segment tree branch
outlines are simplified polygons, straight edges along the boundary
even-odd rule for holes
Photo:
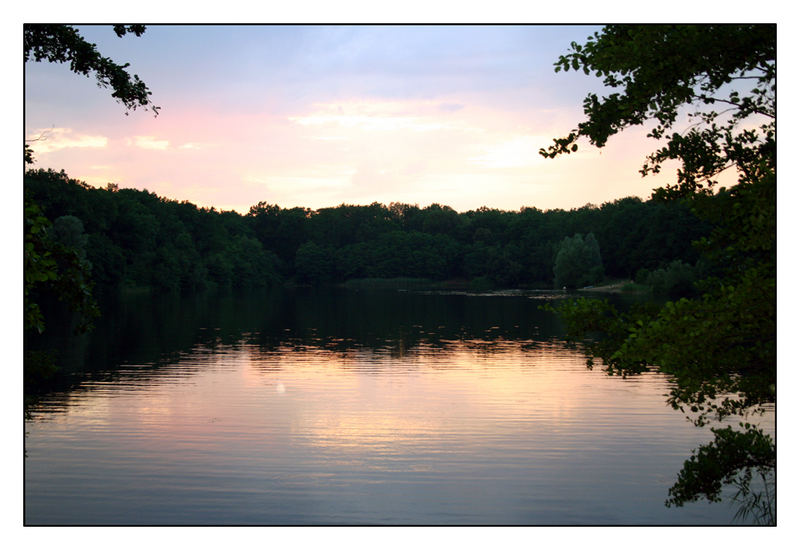
[[[710,100],[716,102],[725,103],[736,107],[742,110],[742,104],[733,102],[729,100],[722,99],[709,96],[697,96],[702,100]],[[757,108],[752,107],[752,112],[763,115],[768,117],[774,119],[776,118],[775,114],[772,114]]]

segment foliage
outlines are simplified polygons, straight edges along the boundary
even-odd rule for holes
[[[44,330],[44,318],[36,295],[52,294],[76,312],[79,318],[78,330],[89,330],[92,318],[99,314],[91,291],[93,283],[88,279],[92,264],[87,258],[88,236],[84,234],[82,220],[70,212],[61,212],[52,226],[33,197],[28,192],[25,202],[25,286],[24,290],[25,330],[34,329],[40,332]],[[157,116],[159,108],[151,103],[148,87],[135,75],[131,76],[126,70],[129,64],[120,65],[100,55],[95,45],[88,42],[71,26],[52,24],[26,24],[23,29],[24,61],[70,63],[70,71],[87,76],[94,71],[99,87],[112,88],[112,96],[130,111],[139,107],[150,108]],[[130,33],[140,36],[146,31],[144,25],[114,25],[113,29],[118,38]],[[26,165],[34,163],[33,149],[26,143],[24,147],[24,161]],[[56,177],[63,181],[68,178],[61,174]]]
[[[623,88],[601,99],[595,94],[588,94],[582,106],[588,119],[540,154],[549,157],[576,151],[579,137],[587,137],[594,146],[603,147],[611,136],[626,128],[656,121],[648,136],[657,139],[666,138],[666,143],[649,156],[641,171],[643,175],[659,172],[666,161],[675,160],[680,163],[676,185],[667,187],[659,193],[664,196],[687,196],[713,185],[718,174],[731,166],[753,181],[774,169],[776,93],[776,25],[610,25],[587,39],[585,44],[572,43],[570,52],[556,61],[556,71],[578,70],[601,77],[609,89]],[[687,117],[694,123],[684,132],[670,132],[676,124],[683,123],[683,106],[693,106]],[[751,88],[743,95],[742,86]],[[719,104],[727,109],[717,111]]]
[[[626,341],[633,327],[642,325],[647,317],[653,313],[653,304],[638,304],[626,311],[620,311],[606,299],[596,299],[581,297],[562,301],[556,305],[544,304],[543,309],[558,313],[566,322],[566,339],[572,341],[584,340],[587,352],[587,366],[592,369],[595,357],[601,358],[606,366],[609,373],[626,376],[643,372],[648,368],[647,362],[641,359],[635,359],[615,354],[621,345]]]
[[[600,281],[603,276],[603,267],[599,247],[593,234],[589,233],[585,237],[580,234],[565,238],[561,243],[555,258],[554,266],[555,284],[556,288],[566,287],[571,288],[580,287]]]
[[[24,301],[25,315],[24,324],[25,330],[34,328],[40,332],[44,331],[44,321],[39,304],[31,300],[31,293],[38,284],[44,283],[57,277],[56,263],[51,254],[47,249],[44,233],[49,222],[41,213],[40,209],[35,203],[29,202],[25,206],[24,278]]]
[[[54,352],[41,350],[27,350],[24,356],[24,383],[26,390],[30,388],[40,388],[45,385],[50,381],[54,379],[59,370],[54,357]]]
[[[521,286],[552,287],[555,257],[563,240],[577,233],[593,233],[607,276],[627,279],[640,267],[654,268],[675,260],[695,262],[697,254],[687,243],[709,233],[685,205],[635,199],[618,200],[598,207],[543,212],[529,207],[516,213],[487,209],[458,213],[441,206],[424,208],[405,205],[345,205],[317,210],[298,208],[285,209],[261,202],[244,215],[199,208],[187,202],[172,201],[150,193],[111,185],[99,190],[53,170],[29,170],[24,179],[26,197],[39,203],[47,217],[75,216],[85,225],[86,257],[92,266],[92,278],[103,287],[129,285],[181,291],[273,285],[283,278],[309,284],[340,283],[353,278],[415,277],[436,280],[454,279],[491,281],[493,287],[509,288]],[[437,223],[443,215],[449,223]]]
[[[56,218],[53,223],[51,231],[52,239],[66,247],[73,249],[81,260],[85,260],[86,256],[86,249],[88,238],[84,232],[84,227],[82,221],[74,216],[69,215]]]
[[[637,318],[624,315],[606,304],[566,303],[559,308],[568,322],[571,337],[578,340],[591,332],[605,333],[604,348],[592,350],[607,363],[609,370],[628,374],[639,371],[647,364],[659,365],[661,370],[675,376],[677,385],[671,390],[669,401],[673,406],[699,415],[694,422],[704,424],[710,416],[720,419],[732,414],[741,414],[775,401],[776,383],[776,295],[775,182],[771,177],[751,184],[742,183],[730,192],[736,197],[735,208],[728,208],[729,195],[703,200],[703,207],[710,212],[712,202],[717,201],[718,224],[711,236],[702,240],[710,264],[716,266],[716,275],[697,283],[704,292],[700,297],[667,302],[656,315]]]
[[[729,427],[711,430],[715,436],[713,441],[696,449],[685,463],[675,484],[670,488],[667,506],[678,506],[704,498],[710,501],[720,502],[723,485],[733,485],[737,489],[733,499],[741,505],[735,517],[745,519],[750,515],[755,523],[775,525],[775,499],[772,475],[775,467],[775,445],[772,438],[746,423],[741,423],[742,431],[737,431]],[[763,490],[753,490],[753,475],[758,477],[763,485]]]
[[[60,240],[70,243],[78,256],[91,266],[92,280],[104,287],[139,286],[168,291],[196,291],[208,288],[251,288],[272,286],[280,282],[280,260],[256,238],[247,218],[235,213],[198,208],[189,203],[166,200],[146,191],[112,188],[98,189],[69,178],[65,173],[48,170],[29,170],[24,178],[26,198],[35,200],[47,216],[56,219]],[[85,232],[79,231],[83,224],[85,219]]]
[[[469,284],[469,289],[474,292],[485,292],[491,290],[495,288],[495,284],[492,280],[487,277],[483,276],[479,276],[471,280]]]
[[[602,77],[606,86],[625,89],[602,99],[591,93],[583,103],[588,120],[541,154],[549,158],[576,150],[578,137],[584,136],[600,148],[621,129],[654,121],[650,136],[667,142],[648,157],[641,174],[656,173],[667,160],[679,161],[676,184],[653,192],[656,200],[680,200],[711,226],[709,233],[696,241],[706,277],[694,284],[699,293],[656,307],[620,312],[606,302],[583,300],[564,303],[559,307],[572,338],[594,337],[587,350],[602,359],[610,373],[633,374],[655,365],[675,379],[667,402],[689,414],[698,426],[733,415],[757,414],[776,399],[776,316],[775,25],[655,25],[645,26],[611,25],[588,39],[585,45],[572,44],[572,51],[556,63],[556,70],[582,69]],[[701,448],[686,462],[672,493],[672,505],[702,497],[717,499],[722,484],[734,484],[743,507],[738,516],[750,514],[759,521],[769,518],[770,499],[750,491],[753,469],[765,480],[774,466],[774,446],[760,428],[747,426],[747,432],[713,430],[715,441]],[[682,263],[672,262],[666,270],[652,272],[647,280],[666,289],[690,277]],[[739,175],[737,186],[712,192],[717,174],[733,166]],[[682,134],[667,131],[683,120],[681,108],[692,105],[695,110],[687,115],[692,123]],[[724,112],[712,110],[719,103],[730,107]],[[754,87],[743,93],[743,82]]]
[[[92,284],[89,277],[90,267],[79,251],[58,240],[59,234],[52,231],[52,226],[35,202],[26,202],[25,209],[24,278],[25,330],[34,329],[41,333],[45,328],[44,318],[37,298],[50,293],[78,314],[78,332],[90,329],[92,319],[99,314],[96,304],[91,294]],[[75,220],[69,220],[59,226],[63,228],[69,224],[75,229]],[[72,236],[80,241],[81,234]]]
[[[132,76],[127,71],[129,64],[118,64],[98,52],[95,44],[87,42],[74,27],[68,25],[52,24],[26,24],[23,31],[24,37],[24,61],[43,61],[61,63],[69,63],[70,70],[75,73],[88,76],[94,71],[98,86],[112,89],[112,97],[125,106],[126,110],[134,110],[139,107],[152,110],[156,116],[160,108],[154,105],[150,98],[151,92],[137,74]],[[113,29],[118,38],[130,33],[140,36],[145,32],[145,25],[114,25]]]
[[[698,268],[680,260],[674,260],[664,267],[640,275],[640,279],[648,286],[655,295],[672,299],[689,296],[695,294],[694,284],[698,277]]]
[[[121,253],[105,235],[86,235],[79,213],[87,220],[85,209],[70,211],[56,211],[55,221],[52,225],[32,194],[26,190],[25,206],[24,261],[24,330],[45,331],[45,321],[41,306],[42,301],[54,297],[74,313],[77,320],[76,332],[90,331],[92,320],[100,314],[92,290],[95,284],[90,278],[93,263],[88,257],[87,245],[92,244],[91,255],[98,268],[98,280],[115,283],[120,272]],[[23,29],[24,47],[24,61],[69,63],[71,72],[87,76],[94,71],[98,86],[112,89],[112,96],[129,110],[134,110],[138,107],[149,108],[157,116],[159,108],[150,101],[151,93],[137,75],[131,76],[126,70],[129,64],[120,65],[103,56],[70,25],[26,24]],[[25,385],[38,384],[52,377],[58,369],[51,355],[25,349]],[[130,32],[139,37],[145,30],[144,25],[114,25],[113,29],[119,38]],[[30,145],[24,143],[24,165],[34,163],[34,152]],[[48,173],[47,177],[59,183],[70,183],[64,172],[60,174]]]
[[[301,282],[308,283],[314,283],[329,282],[333,279],[335,261],[331,249],[323,247],[311,241],[308,241],[298,248],[296,255],[295,266],[297,277]]]
[[[642,310],[622,313],[606,302],[584,299],[562,303],[558,309],[567,322],[570,338],[579,340],[593,333],[604,334],[603,340],[590,346],[590,352],[603,359],[611,373],[631,374],[642,371],[647,365],[658,365],[661,370],[675,376],[676,385],[671,390],[668,402],[674,407],[697,415],[694,421],[701,426],[711,418],[720,420],[729,415],[760,411],[762,404],[775,402],[776,382],[776,356],[775,187],[774,180],[766,179],[752,184],[741,184],[736,188],[737,206],[702,244],[710,251],[708,258],[726,262],[717,269],[717,275],[698,283],[705,293],[699,297],[668,302],[656,312],[642,314]],[[721,207],[727,208],[728,196],[723,196]],[[710,208],[709,203],[715,199],[703,199],[705,208]],[[741,231],[736,242],[730,242]]]

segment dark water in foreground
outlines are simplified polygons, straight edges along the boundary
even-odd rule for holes
[[[25,512],[26,524],[226,524],[517,524],[536,525],[729,524],[735,511],[727,504],[698,504],[676,509],[664,507],[668,489],[692,449],[712,437],[663,404],[669,380],[655,373],[623,379],[586,369],[583,355],[560,340],[561,327],[553,316],[538,310],[542,296],[479,296],[335,290],[294,292],[233,298],[153,299],[146,297],[125,300],[79,345],[72,345],[61,360],[80,373],[68,386],[42,396],[29,407],[26,421]]]

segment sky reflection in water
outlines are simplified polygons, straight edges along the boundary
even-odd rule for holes
[[[698,504],[679,509],[664,508],[667,490],[691,449],[711,438],[663,403],[668,381],[656,373],[624,379],[586,370],[584,356],[555,339],[519,340],[490,336],[495,323],[487,325],[484,338],[450,338],[445,341],[365,347],[337,332],[328,337],[284,339],[277,345],[262,346],[266,334],[253,330],[236,342],[216,345],[198,344],[155,368],[152,363],[122,363],[109,377],[97,372],[78,388],[42,399],[31,411],[26,426],[26,519],[29,524],[511,524],[728,524],[733,514],[729,506]]]

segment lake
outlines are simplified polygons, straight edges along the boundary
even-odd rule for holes
[[[735,510],[728,503],[698,503],[679,508],[666,508],[667,491],[692,449],[712,439],[708,428],[697,428],[664,403],[671,381],[656,372],[623,379],[587,368],[582,349],[566,345],[558,319],[538,306],[560,295],[515,292],[486,294],[301,289],[230,297],[130,297],[113,303],[93,333],[72,343],[54,326],[43,343],[61,349],[60,360],[73,375],[51,391],[28,400],[25,423],[25,520],[27,525],[450,525],[646,525],[731,524]],[[774,410],[759,421],[774,434]]]

